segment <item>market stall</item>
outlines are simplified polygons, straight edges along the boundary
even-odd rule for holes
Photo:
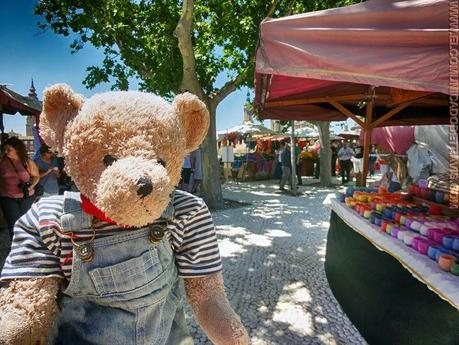
[[[405,1],[371,0],[356,5],[276,19],[267,19],[261,25],[256,70],[256,105],[262,119],[337,121],[351,118],[364,130],[364,185],[367,170],[371,133],[374,128],[398,125],[419,125],[448,124],[450,119],[448,104],[448,34],[448,0]],[[333,200],[325,267],[331,289],[345,312],[370,344],[459,344],[459,293],[459,277],[439,268],[436,257],[432,260],[413,250],[412,243],[402,244],[388,234],[378,230],[378,226],[367,221],[361,222],[357,211]],[[366,215],[383,211],[365,207]],[[450,262],[459,265],[454,250]],[[419,232],[408,235],[411,239],[420,236]],[[448,212],[446,207],[442,207],[440,212]],[[389,240],[397,246],[386,245]],[[378,240],[371,237],[375,233]]]
[[[333,292],[343,309],[369,344],[424,344],[428,345],[443,344],[459,344],[459,277],[441,270],[437,262],[422,254],[359,216],[357,212],[340,203],[335,199],[332,204],[329,233],[327,240],[327,254],[325,266],[328,281]]]
[[[231,172],[234,178],[239,181],[270,178],[273,170],[274,155],[270,145],[262,145],[263,138],[276,133],[260,124],[255,124],[251,121],[244,121],[244,123],[226,130],[217,132],[217,137],[218,149],[220,157],[227,156],[226,152],[230,147],[231,151]]]
[[[459,283],[459,263],[455,263],[459,255],[459,211],[449,209],[446,202],[447,196],[442,192],[410,184],[409,193],[403,194],[379,193],[374,189],[349,187],[344,195],[340,193],[331,202],[332,211],[327,246],[326,274],[334,294],[350,318],[370,344],[459,344]]]

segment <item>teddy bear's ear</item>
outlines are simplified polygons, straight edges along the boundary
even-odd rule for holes
[[[40,135],[48,146],[49,146],[61,153],[62,152],[64,132],[68,123],[77,115],[82,106],[84,101],[83,96],[74,93],[72,89],[67,84],[56,84],[49,87],[44,90],[43,105],[43,109],[40,115]]]
[[[190,152],[198,147],[204,139],[209,127],[209,114],[205,104],[196,96],[187,92],[186,93],[180,94],[175,97],[173,104],[176,112],[179,116],[182,127],[184,130],[186,138],[186,146],[185,151]]]

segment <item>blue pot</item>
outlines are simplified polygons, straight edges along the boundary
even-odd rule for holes
[[[443,247],[437,246],[430,246],[428,249],[427,254],[430,259],[435,260],[436,260],[436,258],[437,252]]]
[[[459,238],[459,236],[450,235],[448,236],[444,236],[443,239],[443,246],[447,249],[454,249],[454,241]]]
[[[452,249],[456,251],[459,251],[459,238],[455,238],[457,239],[454,239]]]
[[[351,197],[353,196],[354,191],[354,187],[347,187],[346,190],[346,196]]]
[[[440,256],[444,254],[452,255],[456,257],[457,257],[457,253],[454,252],[454,251],[446,249],[442,247],[440,247],[435,254],[435,261],[439,262],[438,261]]]
[[[438,191],[435,194],[435,201],[438,203],[444,203],[444,192]]]
[[[394,216],[394,209],[391,207],[386,207],[383,211],[384,216],[390,219],[391,220],[393,220]]]
[[[336,198],[339,202],[344,202],[345,200],[346,195],[344,193],[338,192],[336,194],[335,192]]]

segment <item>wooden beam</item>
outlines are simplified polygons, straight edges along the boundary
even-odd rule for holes
[[[414,104],[416,104],[416,106],[420,106],[424,105],[428,106],[432,105],[443,106],[448,106],[449,102],[447,98],[443,99],[437,98],[430,98],[426,97],[419,98],[415,100],[410,101],[409,103]],[[403,103],[389,103],[385,106],[389,107],[393,107],[400,104],[405,104]]]
[[[368,172],[369,164],[369,156],[371,141],[372,128],[371,125],[373,113],[373,108],[374,104],[373,101],[368,101],[366,109],[366,114],[364,132],[364,142],[363,147],[364,145],[363,156],[363,169],[361,179],[361,186],[366,186],[366,180]]]
[[[337,101],[336,100],[335,98],[327,97],[326,98],[328,103],[329,103],[342,113],[344,115],[351,118],[352,119],[358,124],[362,127],[364,127],[365,126],[363,122],[353,113]]]
[[[314,97],[312,98],[307,98],[295,99],[280,101],[270,101],[266,102],[266,107],[270,108],[273,107],[286,106],[297,105],[301,105],[321,103],[328,103],[328,97]],[[356,94],[352,95],[345,95],[332,97],[338,102],[343,101],[359,101],[365,97],[365,94]]]
[[[393,106],[407,102],[409,102],[428,96],[432,94],[432,92],[419,91],[407,90],[396,88],[390,88],[391,104]]]
[[[431,98],[420,98],[413,102],[414,103],[417,105],[432,105],[445,106],[449,106],[449,102],[448,99],[441,99],[435,98],[437,99]]]
[[[407,102],[397,106],[397,107],[391,110],[378,119],[374,122],[370,124],[371,128],[375,128],[381,124],[385,121],[389,119],[412,103],[411,102]]]

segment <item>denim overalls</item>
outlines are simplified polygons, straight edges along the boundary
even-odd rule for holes
[[[183,286],[179,280],[171,246],[166,236],[158,243],[153,243],[149,240],[150,230],[148,227],[139,230],[122,232],[122,234],[95,239],[92,243],[94,254],[90,262],[83,262],[74,247],[72,273],[68,287],[64,290],[60,303],[61,311],[56,315],[49,339],[49,344],[75,345],[86,344],[132,345],[154,344],[183,345],[193,344],[193,339],[189,336],[183,309]],[[64,212],[61,218],[63,232],[90,228],[92,219],[81,210],[79,193],[66,193],[64,201]],[[161,218],[171,219],[174,210],[171,203]]]

